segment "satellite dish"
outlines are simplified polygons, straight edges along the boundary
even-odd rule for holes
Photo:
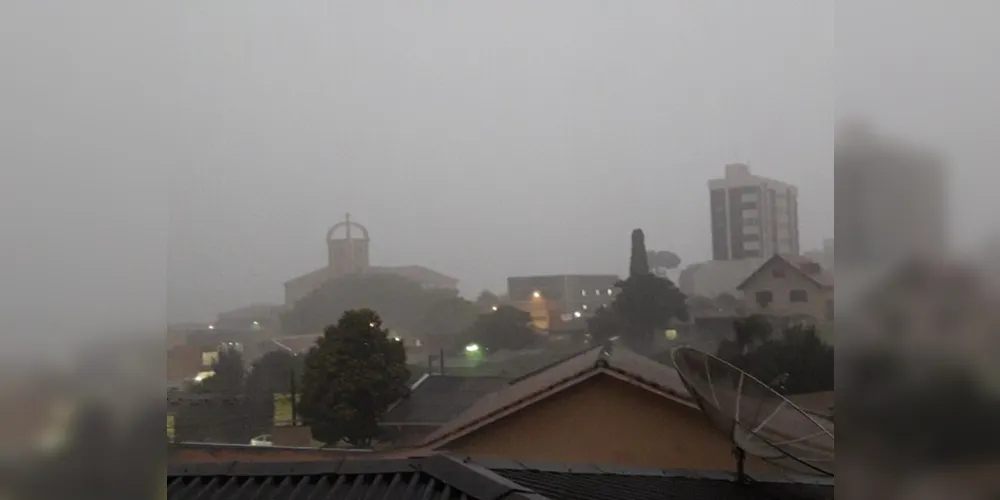
[[[742,475],[742,456],[749,454],[790,472],[825,477],[834,477],[835,450],[834,427],[833,422],[809,414],[756,378],[722,359],[689,347],[677,347],[671,353],[673,362],[688,391],[697,402],[708,419],[733,442],[740,460],[739,469]]]

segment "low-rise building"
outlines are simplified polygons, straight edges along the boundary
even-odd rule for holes
[[[547,331],[554,327],[562,329],[571,329],[574,322],[582,324],[585,318],[601,307],[610,305],[618,292],[617,284],[621,279],[615,275],[544,275],[542,276],[521,276],[508,278],[508,299],[510,304],[531,314],[533,326],[540,330]]]
[[[775,255],[769,259],[738,286],[738,290],[742,293],[744,312],[749,315],[763,315],[778,319],[817,325],[833,323],[834,315],[834,284],[833,275],[825,270],[817,263],[801,257]]]
[[[675,369],[617,346],[600,346],[516,380],[506,387],[480,400],[453,420],[432,433],[421,445],[420,449],[485,459],[505,458],[521,461],[614,463],[624,467],[675,468],[732,471],[736,470],[731,441],[714,427],[690,395]],[[775,467],[755,458],[747,458],[747,472],[774,473]]]

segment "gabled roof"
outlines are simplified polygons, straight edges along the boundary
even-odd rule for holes
[[[609,375],[656,393],[693,408],[699,408],[689,395],[680,377],[674,369],[623,348],[611,344],[591,349],[514,382],[506,388],[484,397],[463,413],[431,434],[421,446],[435,448],[575,385],[599,374]]]
[[[589,464],[531,464],[508,460],[476,461],[441,455],[417,459],[367,460],[348,460],[302,463],[251,463],[205,464],[170,467],[167,474],[167,499],[184,500],[198,498],[225,498],[231,500],[266,498],[280,500],[298,498],[442,499],[487,500],[643,500],[682,499],[689,500],[759,500],[778,498],[794,498],[806,500],[825,500],[835,498],[833,481],[796,482],[759,480],[749,483],[737,483],[730,474],[696,471],[635,469]]]
[[[806,257],[775,254],[760,266],[737,286],[737,290],[742,290],[758,275],[773,262],[782,262],[790,268],[815,284],[821,288],[832,288],[834,284],[833,276],[828,271],[821,269],[817,272],[810,272],[807,267],[819,265]]]
[[[388,410],[383,419],[384,425],[442,425],[452,420],[481,398],[506,386],[509,380],[504,377],[480,376],[465,376],[442,374],[425,374],[411,389],[410,394]]]

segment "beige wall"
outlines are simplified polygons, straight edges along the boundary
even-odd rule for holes
[[[669,400],[609,376],[600,375],[539,403],[530,406],[444,446],[443,450],[474,457],[554,462],[598,463],[657,468],[684,468],[708,470],[736,470],[730,441],[711,425],[700,411]],[[773,472],[774,468],[754,459],[747,459],[747,472]]]
[[[801,274],[789,264],[779,259],[771,259],[742,289],[744,306],[747,314],[762,314],[783,317],[806,315],[813,317],[820,324],[833,321],[827,317],[827,303],[834,301],[834,288],[823,288]],[[766,308],[761,308],[756,299],[756,294],[761,291],[771,291],[774,299]],[[791,290],[805,290],[808,295],[808,302],[790,302],[790,294]],[[784,277],[777,278],[771,273],[776,269],[784,269]]]

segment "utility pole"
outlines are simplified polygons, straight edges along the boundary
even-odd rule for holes
[[[290,372],[290,386],[289,384],[290,392],[291,418],[293,427],[298,425],[296,380],[294,369],[291,369]]]

